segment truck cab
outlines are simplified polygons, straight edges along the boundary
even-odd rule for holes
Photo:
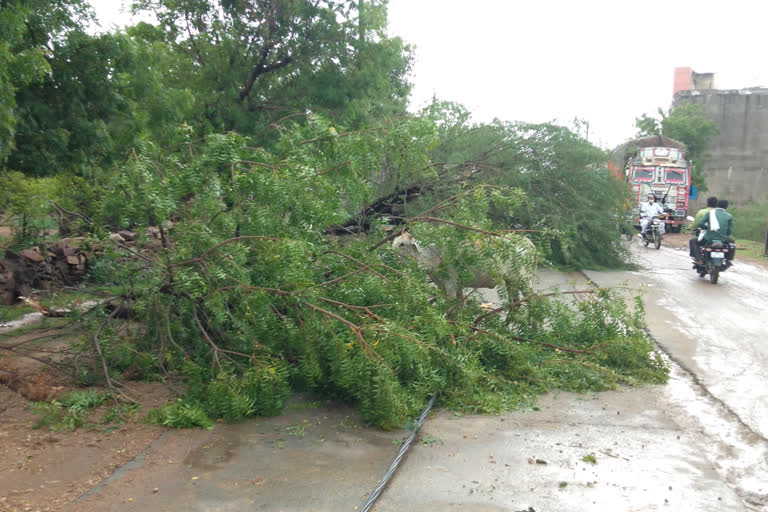
[[[683,150],[671,147],[644,147],[638,149],[637,154],[628,160],[625,169],[626,181],[630,184],[635,215],[639,211],[640,203],[644,201],[649,193],[653,193],[657,201],[664,206],[665,212],[661,219],[675,232],[679,232],[685,221],[688,209],[688,193],[691,177],[691,162],[685,159],[685,154]],[[635,223],[639,225],[637,218]]]

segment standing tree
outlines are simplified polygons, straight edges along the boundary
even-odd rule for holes
[[[684,104],[670,109],[666,114],[660,107],[658,110],[659,118],[651,117],[644,113],[640,118],[636,118],[637,136],[645,136],[661,134],[684,143],[686,147],[686,154],[688,159],[694,161],[692,176],[692,185],[696,186],[702,191],[706,191],[706,184],[699,170],[699,161],[706,158],[706,151],[710,138],[719,132],[716,124],[708,118],[702,106],[691,104]]]
[[[45,56],[51,51],[51,42],[56,36],[78,28],[89,13],[87,5],[81,0],[56,0],[52,1],[32,0],[2,0],[0,4],[0,81],[0,164],[14,147],[15,127],[18,118],[16,96],[18,90],[43,79],[51,70]]]
[[[243,133],[255,133],[268,123],[289,115],[320,111],[353,128],[366,118],[404,113],[409,87],[405,79],[410,65],[409,51],[399,38],[389,38],[386,33],[386,5],[383,1],[351,2],[294,0],[204,1],[139,0],[134,3],[134,10],[151,10],[158,20],[163,40],[177,51],[180,57],[174,69],[175,78],[190,86],[196,93],[201,112],[196,120],[205,132],[234,130]]]

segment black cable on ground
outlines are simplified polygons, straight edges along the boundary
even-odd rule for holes
[[[371,510],[376,500],[379,496],[394,474],[407,451],[419,432],[422,425],[435,402],[439,394],[439,390],[433,394],[426,407],[420,416],[411,434],[402,444],[398,453],[395,457],[389,468],[369,496],[365,503],[360,510],[363,512],[367,512]]]

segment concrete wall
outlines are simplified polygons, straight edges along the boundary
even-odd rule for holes
[[[747,90],[697,90],[677,92],[674,97],[673,107],[685,103],[691,103],[703,106],[707,114],[718,126],[719,133],[711,138],[708,149],[708,156],[701,166],[709,190],[693,203],[693,210],[704,205],[707,196],[714,195],[720,198],[728,199],[733,206],[741,206],[753,201],[761,201],[768,198],[768,89]]]

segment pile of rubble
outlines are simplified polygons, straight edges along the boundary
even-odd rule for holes
[[[6,251],[4,258],[0,259],[0,305],[12,305],[19,301],[19,297],[27,297],[35,290],[47,290],[77,284],[87,275],[89,261],[93,260],[94,254],[79,247],[83,239],[79,238],[67,238],[53,243],[43,244],[17,252]],[[115,245],[146,258],[163,247],[171,245],[164,238],[164,232],[158,227],[150,226],[140,238],[135,231],[122,230],[111,234],[109,238]]]
[[[64,239],[48,245],[41,245],[26,249],[19,252],[6,251],[5,257],[0,260],[0,305],[10,305],[16,303],[20,296],[29,296],[34,289],[48,289],[61,286],[71,286],[82,280],[87,273],[89,260],[93,258],[92,254],[76,246],[74,239]]]

